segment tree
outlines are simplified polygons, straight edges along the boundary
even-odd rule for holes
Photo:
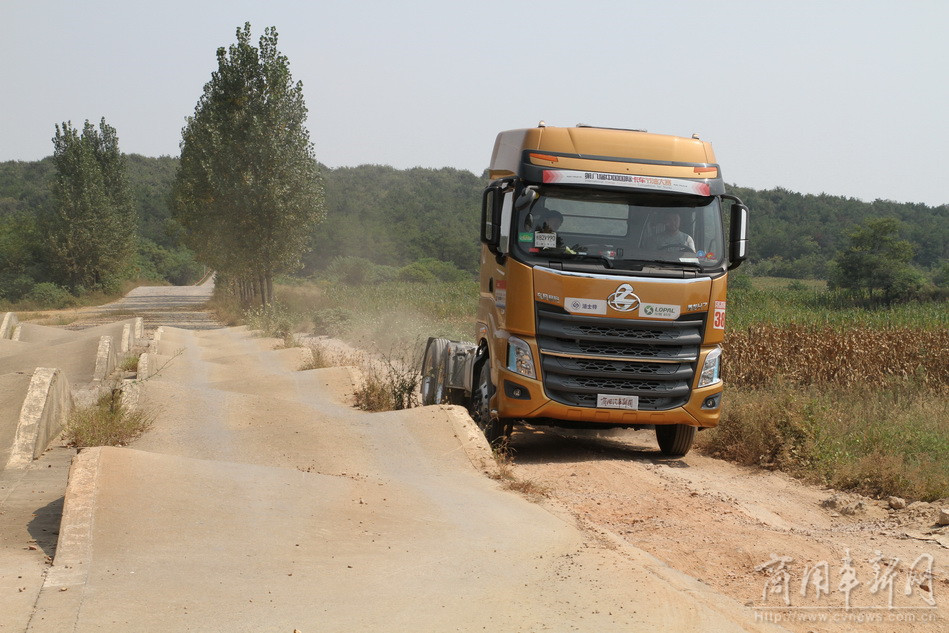
[[[914,254],[913,244],[899,238],[900,224],[895,218],[887,217],[868,220],[849,236],[849,246],[838,253],[833,263],[830,282],[832,287],[849,289],[856,294],[890,303],[896,299],[909,298],[916,294],[923,285],[923,275],[910,264]]]
[[[54,279],[76,292],[85,289],[114,289],[134,254],[136,233],[136,216],[125,175],[124,159],[119,150],[117,132],[102,118],[98,131],[87,119],[81,133],[68,122],[56,126],[53,159],[56,171],[53,187],[53,207],[45,222],[50,269]]]
[[[187,231],[186,240],[198,259],[231,280],[239,280],[243,298],[248,299],[252,289],[265,305],[272,300],[272,275],[297,269],[313,228],[324,217],[323,188],[305,122],[307,114],[301,82],[292,82],[288,59],[277,50],[277,31],[269,26],[255,48],[251,43],[251,28],[249,22],[237,31],[237,43],[217,50],[217,65],[182,133],[181,158],[174,187],[174,214]]]

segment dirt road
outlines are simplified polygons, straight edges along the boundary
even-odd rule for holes
[[[593,534],[607,534],[640,548],[749,607],[759,620],[777,621],[794,631],[947,631],[949,530],[933,524],[940,504],[912,503],[904,510],[892,510],[884,503],[802,484],[780,473],[744,468],[693,453],[679,460],[660,457],[651,432],[565,433],[529,429],[512,437],[516,475],[544,487],[552,499],[566,507]],[[913,563],[918,571],[933,570],[933,582],[916,577],[907,585]],[[857,585],[849,592],[851,611],[845,609],[849,575],[840,573],[852,567]],[[828,576],[820,594],[817,589],[822,570]]]

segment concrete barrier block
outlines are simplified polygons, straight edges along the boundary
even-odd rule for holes
[[[49,444],[63,429],[67,418],[74,406],[68,381],[59,369],[39,367],[35,369],[19,417],[14,444],[6,466],[7,470],[25,468],[45,451]]]
[[[128,352],[131,348],[132,329],[132,325],[127,323],[123,325],[120,347],[119,351],[123,353]]]
[[[117,365],[117,356],[112,336],[102,336],[100,339],[97,352],[95,368],[93,376],[93,381],[102,381],[109,377],[115,369]]]
[[[4,314],[2,321],[0,321],[0,338],[11,338],[14,328],[18,325],[18,320],[15,313],[11,312],[8,312]]]
[[[144,322],[143,317],[136,317],[134,325],[134,339],[141,339],[145,337]]]
[[[19,341],[22,333],[22,324],[17,324],[13,331],[11,338],[12,340]]]
[[[137,370],[137,380],[145,380],[149,378],[151,368],[150,353],[145,352],[140,355]]]

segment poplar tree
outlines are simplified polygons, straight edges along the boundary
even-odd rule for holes
[[[273,275],[298,269],[314,226],[324,217],[323,188],[306,125],[307,112],[301,82],[293,82],[288,59],[277,50],[278,35],[274,27],[267,28],[256,47],[252,45],[250,23],[236,30],[237,43],[217,51],[217,65],[182,133],[181,158],[174,188],[174,213],[187,232],[186,240],[198,259],[231,280],[239,280],[245,300],[251,288],[264,304],[271,302]]]
[[[57,171],[53,185],[53,207],[45,222],[50,269],[55,279],[75,292],[93,289],[114,290],[130,264],[135,253],[136,215],[126,177],[124,159],[119,149],[117,132],[102,118],[98,129],[87,120],[81,132],[68,121],[56,126],[53,160]]]

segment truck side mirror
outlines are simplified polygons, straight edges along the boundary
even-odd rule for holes
[[[502,186],[494,185],[486,188],[483,193],[481,221],[481,241],[486,244],[491,252],[497,252],[500,241],[501,215],[502,203]]]
[[[747,239],[748,209],[744,204],[736,203],[731,206],[730,229],[729,270],[737,268],[747,257]]]

